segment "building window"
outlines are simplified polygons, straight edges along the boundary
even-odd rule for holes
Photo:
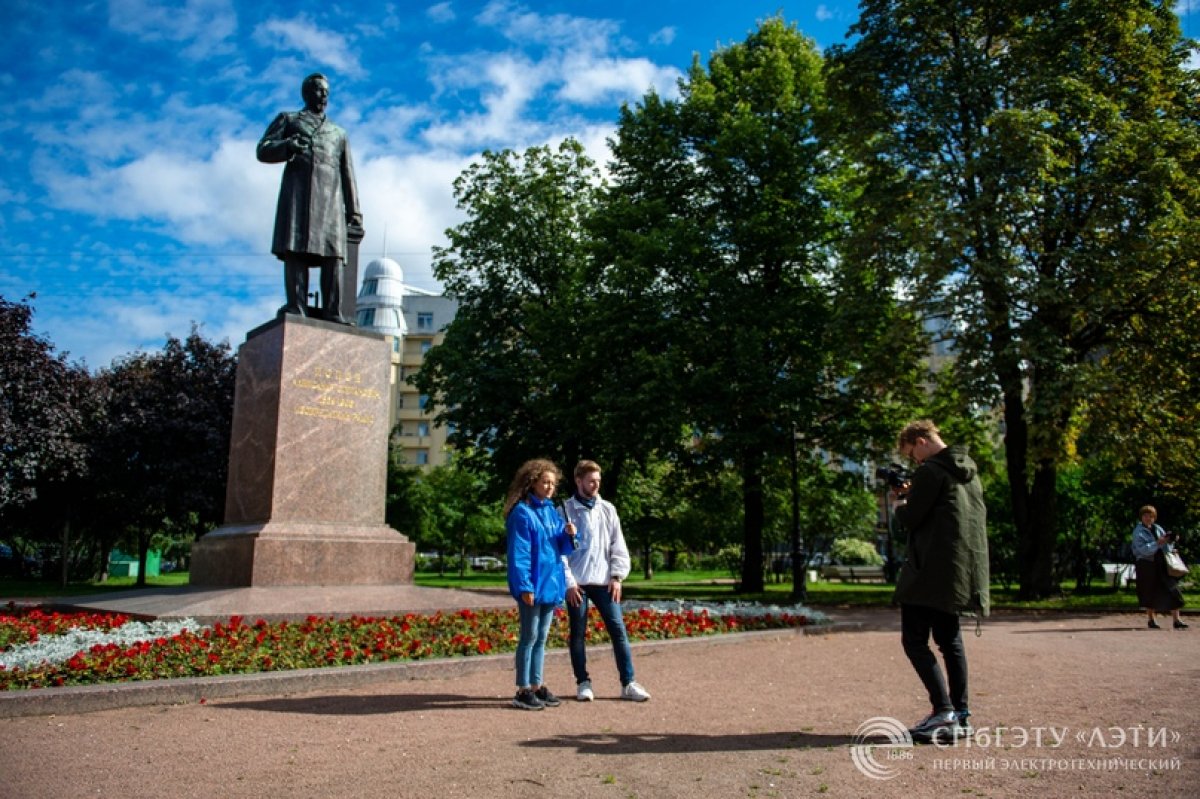
[[[418,312],[417,317],[417,331],[433,331],[433,312]]]
[[[422,341],[420,346],[420,350],[422,357],[428,354],[428,353],[432,347],[432,341]]]
[[[394,353],[401,353],[401,337],[396,336],[392,338],[392,348]]]
[[[429,462],[429,454],[427,450],[418,450],[415,454],[417,465],[427,465]]]
[[[373,308],[359,310],[358,317],[358,326],[363,327],[369,327],[374,325],[375,309]]]
[[[377,294],[378,284],[377,279],[370,279],[363,282],[363,292],[364,296],[372,296]]]
[[[428,395],[420,395],[419,400],[418,407],[422,410],[426,409],[429,399]]]
[[[417,435],[420,437],[429,437],[430,427],[428,422],[419,422],[417,426]]]

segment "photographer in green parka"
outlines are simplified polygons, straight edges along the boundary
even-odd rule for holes
[[[902,646],[928,693],[932,708],[931,714],[909,730],[915,741],[948,740],[973,733],[969,721],[967,663],[959,623],[960,614],[987,616],[989,609],[989,569],[985,506],[977,467],[964,446],[946,446],[932,420],[921,420],[907,424],[898,437],[898,452],[919,464],[906,491],[893,491],[894,515],[908,532],[907,556],[898,577],[895,600],[901,607]],[[928,643],[931,634],[945,661],[946,679]]]

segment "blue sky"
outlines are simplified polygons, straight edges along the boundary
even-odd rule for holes
[[[8,100],[0,114],[0,294],[12,301],[36,291],[34,329],[93,370],[137,349],[158,350],[168,334],[184,337],[195,320],[207,338],[241,344],[246,331],[272,318],[283,297],[281,267],[269,250],[281,166],[257,163],[254,146],[276,112],[301,108],[300,83],[313,70],[331,77],[329,116],[350,134],[366,231],[359,268],[385,252],[400,263],[410,285],[437,290],[430,268],[431,250],[461,218],[452,198],[452,181],[485,149],[522,149],[575,136],[601,164],[622,101],[635,101],[651,88],[669,96],[694,56],[743,40],[761,19],[780,13],[823,47],[842,42],[858,11],[854,0],[788,2],[743,0],[470,1],[369,3],[241,0],[5,0],[6,48],[0,59],[0,85]],[[1187,0],[1184,30],[1191,36],[1198,0]]]

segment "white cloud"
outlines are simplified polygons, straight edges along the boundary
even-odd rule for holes
[[[174,151],[152,150],[125,165],[110,169],[98,169],[84,175],[46,169],[41,178],[55,205],[101,218],[146,221],[160,225],[164,231],[185,244],[226,245],[268,244],[281,171],[254,161],[255,141],[223,140],[209,157],[196,157]]]
[[[598,59],[571,56],[564,61],[562,71],[564,83],[558,95],[566,100],[584,104],[599,104],[640,97],[651,89],[664,96],[672,96],[675,92],[677,80],[683,75],[675,67],[660,67],[645,59]]]
[[[202,337],[214,342],[228,341],[236,351],[248,331],[273,319],[283,297],[282,277],[278,276],[277,287],[259,285],[255,294],[245,298],[231,299],[228,291],[211,289],[186,292],[158,291],[121,294],[109,292],[104,295],[86,298],[86,311],[72,303],[48,313],[38,313],[39,324],[55,330],[54,343],[58,351],[69,353],[70,361],[85,359],[90,370],[110,367],[114,359],[138,352],[160,351],[169,335],[182,339],[191,333],[192,322],[199,323]]]
[[[672,26],[667,26],[651,34],[649,41],[653,44],[660,45],[669,45],[673,43],[677,34],[676,28]]]
[[[302,15],[291,19],[272,18],[259,25],[254,32],[254,38],[263,45],[281,50],[294,50],[303,53],[308,59],[327,66],[349,76],[361,76],[365,74],[346,37],[318,26]]]
[[[76,68],[72,68],[63,72],[57,81],[47,87],[40,96],[27,99],[22,102],[24,109],[37,114],[68,109],[80,109],[80,115],[89,114],[89,109],[110,108],[120,93],[104,73]]]
[[[227,41],[237,30],[237,15],[231,0],[185,0],[181,8],[179,3],[156,3],[151,0],[109,0],[109,24],[115,30],[147,41],[190,42],[182,52],[188,58],[203,58],[231,52],[232,47]]]
[[[831,20],[835,17],[835,12],[827,6],[823,4],[819,4],[815,12],[816,20],[823,22]]]
[[[360,249],[360,274],[369,261],[382,256],[386,245],[387,255],[402,265],[406,282],[428,289],[437,289],[430,267],[432,246],[446,244],[444,231],[462,221],[462,212],[456,209],[452,183],[469,165],[472,158],[446,153],[430,153],[400,157],[388,156],[365,162],[358,168],[358,181],[366,235]]]
[[[422,138],[435,148],[474,149],[499,143],[514,147],[542,128],[542,123],[529,118],[524,114],[532,98],[541,93],[546,80],[546,67],[515,53],[445,60],[446,68],[434,77],[439,90],[459,92],[466,90],[479,92],[483,112],[468,113],[428,126]]]
[[[619,24],[611,20],[572,16],[565,14],[543,15],[525,10],[523,6],[503,0],[492,0],[475,19],[479,24],[498,29],[508,39],[521,45],[540,44],[552,47],[593,52],[606,52],[619,32]]]
[[[441,2],[429,7],[425,12],[427,17],[432,21],[436,23],[448,23],[456,20],[456,15],[450,2]]]
[[[680,71],[673,67],[660,67],[645,58],[622,58],[612,54],[620,28],[612,21],[562,15],[540,15],[503,0],[490,3],[476,18],[476,23],[501,30],[507,39],[523,47],[502,52],[428,58],[431,82],[435,85],[435,99],[443,99],[448,95],[470,100],[477,94],[482,111],[465,113],[430,124],[422,137],[433,146],[466,149],[500,145],[516,149],[569,132],[578,126],[570,106],[617,106],[622,100],[635,100],[652,89],[665,96],[674,96]],[[541,52],[527,48],[530,42],[542,46]]]

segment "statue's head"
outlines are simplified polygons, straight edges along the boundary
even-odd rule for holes
[[[328,101],[329,91],[329,85],[327,77],[320,73],[313,73],[304,79],[302,86],[302,95],[307,109],[316,113],[324,113]]]

